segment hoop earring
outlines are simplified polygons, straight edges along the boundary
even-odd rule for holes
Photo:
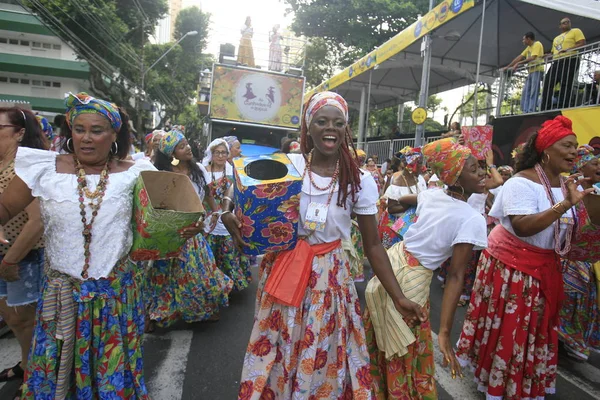
[[[110,151],[113,156],[117,154],[119,149],[118,148],[118,144],[115,140],[115,142],[112,142],[111,146],[111,150]],[[114,144],[114,148],[113,146]]]
[[[180,160],[174,157],[173,158],[171,162],[171,165],[174,166],[175,166],[179,165],[180,161]]]
[[[461,196],[464,200],[465,191],[463,187],[461,186],[463,185],[457,184],[456,187],[459,187],[461,190]]]
[[[542,155],[542,160],[540,161],[542,165],[544,165],[550,162],[550,155],[547,153],[543,153],[548,157],[547,161],[544,161],[544,159]]]
[[[68,138],[67,142],[66,143],[66,147],[69,152],[74,153],[74,149],[72,145],[72,138]]]

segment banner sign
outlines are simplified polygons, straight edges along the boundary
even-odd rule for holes
[[[209,115],[211,119],[225,120],[229,121],[283,127],[291,129],[299,129],[302,110],[302,98],[305,78],[215,64],[213,68],[213,82],[210,96]]]
[[[309,99],[312,94],[319,92],[333,89],[350,80],[354,77],[382,63],[407,48],[419,39],[458,15],[474,7],[475,5],[475,0],[445,0],[430,11],[410,26],[398,34],[345,69],[306,93],[304,97],[305,102]]]

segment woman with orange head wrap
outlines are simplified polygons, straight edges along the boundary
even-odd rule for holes
[[[491,216],[500,219],[500,225],[496,226],[489,236],[489,245],[480,258],[475,284],[459,342],[457,355],[462,365],[471,364],[479,387],[487,392],[488,397],[509,399],[532,398],[544,398],[546,394],[554,393],[557,368],[558,337],[557,332],[558,314],[563,293],[562,275],[558,256],[566,255],[570,251],[574,220],[573,206],[580,202],[591,190],[579,191],[573,175],[564,180],[560,174],[572,171],[577,154],[577,139],[571,128],[571,121],[562,115],[544,123],[538,133],[533,135],[517,158],[517,174],[505,183],[490,212]]]
[[[397,280],[406,296],[429,310],[429,290],[434,271],[438,269],[445,260],[452,256],[442,303],[441,324],[438,340],[446,365],[450,362],[452,375],[459,374],[460,367],[453,353],[450,337],[458,300],[461,293],[465,269],[474,249],[484,248],[487,244],[487,231],[484,217],[467,203],[469,196],[485,191],[485,173],[469,149],[448,138],[425,145],[422,152],[431,168],[447,186],[447,190],[438,189],[426,190],[403,196],[397,201],[401,204],[416,204],[417,221],[409,227],[404,236],[404,240],[392,246],[388,252]],[[371,374],[375,381],[374,386],[376,399],[436,399],[435,368],[431,327],[428,321],[415,327],[408,327],[402,318],[392,309],[379,281],[375,278],[370,281],[365,294],[368,310],[365,314],[367,334],[367,344],[371,357]]]

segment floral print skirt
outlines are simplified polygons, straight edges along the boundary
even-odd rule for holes
[[[189,323],[202,321],[208,319],[222,307],[228,306],[228,296],[233,286],[233,282],[220,270],[216,266],[214,256],[203,235],[199,234],[187,241],[181,251],[179,258],[155,261],[148,271],[148,306],[150,319],[156,321],[158,326],[167,327],[181,319]]]
[[[134,263],[128,260],[122,260],[114,268],[109,277],[103,279],[80,281],[59,274],[64,283],[67,279],[73,285],[65,293],[74,297],[74,323],[68,327],[74,331],[71,371],[66,382],[66,398],[82,400],[91,399],[148,399],[143,373],[142,340],[145,313],[140,289],[144,276]],[[44,303],[50,301],[52,291],[56,289],[57,280],[48,276],[43,279],[42,299],[38,302],[34,332],[23,389],[23,399],[49,400],[58,398],[56,391],[60,371],[62,351],[65,341],[57,338],[61,309]]]
[[[510,268],[490,255],[487,251],[483,251],[479,262],[476,279],[458,345],[457,356],[462,366],[471,365],[479,390],[486,391],[489,399],[499,399],[513,400],[525,398],[542,399],[547,394],[555,393],[555,384],[557,372],[557,354],[558,336],[556,324],[551,320],[549,308],[545,306],[545,299],[542,295],[540,281],[523,272]]]
[[[598,309],[596,284],[591,263],[563,260],[563,273],[565,292],[565,297],[560,311],[559,338],[564,344],[566,349],[582,360],[587,360],[591,351],[600,352],[600,314]]]
[[[280,399],[346,399],[369,400],[371,396],[371,377],[369,371],[369,361],[358,296],[350,275],[350,267],[344,251],[341,247],[328,254],[314,258],[308,287],[301,306],[297,308],[274,303],[273,298],[262,290],[276,258],[268,255],[263,260],[258,292],[260,300],[244,362],[239,395],[239,400]]]
[[[375,331],[367,309],[364,315],[367,344],[370,356],[370,369],[373,380],[374,399],[381,400],[415,400],[419,399],[434,400],[438,398],[434,377],[435,367],[434,353],[430,320],[411,329],[417,341],[408,347],[408,353],[401,357],[394,356],[389,360],[385,358],[385,353],[380,351],[377,345]],[[429,316],[429,302],[424,308]]]
[[[252,274],[250,268],[251,263],[248,256],[241,254],[236,247],[232,237],[228,235],[217,235],[207,234],[206,239],[214,256],[217,267],[229,277],[233,282],[233,291],[240,291],[246,288],[252,280]]]
[[[362,238],[359,227],[357,221],[352,220],[351,233],[351,241],[356,251],[357,261],[352,263],[351,267],[352,277],[355,282],[363,282],[365,278],[364,271],[364,256],[365,258],[363,243]]]

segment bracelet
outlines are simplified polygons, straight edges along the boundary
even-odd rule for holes
[[[3,259],[1,262],[1,263],[6,265],[9,266],[15,266],[19,264],[17,263],[13,263],[7,262]]]
[[[231,214],[232,212],[231,210],[228,210],[221,212],[220,217],[221,215],[221,219],[223,215],[227,214]]]
[[[492,164],[487,168],[492,169],[497,169],[497,166],[493,164]]]
[[[223,196],[223,200],[228,200],[230,203],[234,204],[234,202],[231,198],[227,196]]]
[[[552,206],[552,211],[560,215],[562,215],[566,212],[566,208],[565,207],[562,203],[562,201],[558,203],[557,203]],[[559,210],[559,207],[562,207],[562,211]]]

